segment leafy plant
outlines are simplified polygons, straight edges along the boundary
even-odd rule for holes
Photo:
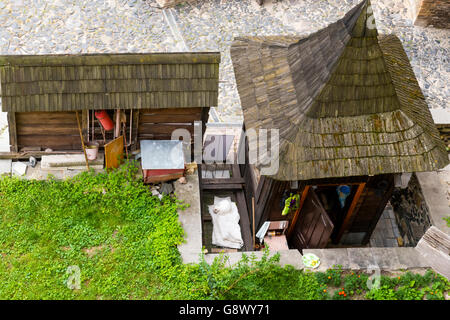
[[[58,181],[51,177],[45,181],[33,181],[4,177],[0,179],[0,299],[254,299],[302,299],[352,299],[356,294],[371,299],[444,299],[444,293],[450,289],[447,280],[431,271],[422,276],[411,273],[405,273],[398,277],[382,276],[380,289],[369,291],[366,285],[368,275],[363,273],[345,274],[340,265],[324,272],[309,272],[295,269],[291,266],[279,266],[279,254],[272,254],[266,249],[258,259],[255,254],[245,255],[233,267],[224,255],[220,256],[210,263],[202,255],[198,264],[183,265],[177,246],[183,242],[184,232],[178,220],[178,212],[187,206],[174,197],[164,196],[161,200],[151,195],[149,189],[140,180],[136,163],[130,162],[117,169],[102,173],[85,172],[65,181]],[[69,289],[68,268],[76,265],[80,271],[80,289]]]
[[[340,265],[334,265],[332,269],[328,269],[325,273],[321,272],[317,272],[315,275],[317,280],[319,284],[332,285],[335,287],[339,287],[341,285],[342,281],[342,266]]]

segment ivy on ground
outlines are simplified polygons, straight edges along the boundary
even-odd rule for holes
[[[187,265],[182,263],[177,246],[183,242],[183,230],[178,220],[178,212],[186,206],[173,197],[165,196],[161,200],[151,195],[149,189],[141,183],[136,163],[128,163],[118,169],[102,173],[85,172],[65,181],[48,180],[39,181],[5,177],[0,178],[0,287],[0,299],[303,299],[444,299],[444,293],[450,289],[448,281],[430,271],[423,276],[405,273],[398,278],[382,276],[379,288],[370,290],[367,286],[369,275],[362,273],[346,274],[339,268],[313,273],[279,265],[279,255],[265,251],[262,258],[258,259],[253,255],[246,255],[232,268],[222,255],[209,265],[202,256],[199,263]],[[76,266],[80,272],[80,288],[70,288],[71,275],[69,271],[71,266]]]

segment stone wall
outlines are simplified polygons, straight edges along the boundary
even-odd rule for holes
[[[194,0],[188,0],[190,1],[184,0],[156,0],[159,5],[163,8],[172,7],[179,4],[186,2],[191,2]]]
[[[416,246],[419,241],[431,225],[429,214],[429,210],[424,197],[418,180],[416,174],[413,173],[406,188],[396,187],[390,201],[393,208],[400,233],[403,240],[404,246]]]
[[[415,25],[425,27],[446,28],[446,29],[450,28],[450,1],[446,0],[410,0],[411,6],[418,8],[417,13],[417,17],[415,21]]]

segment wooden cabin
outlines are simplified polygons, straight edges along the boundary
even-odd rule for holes
[[[0,56],[1,94],[3,111],[8,113],[11,152],[16,153],[26,150],[32,150],[38,153],[50,148],[53,152],[81,152],[81,142],[77,120],[77,113],[85,142],[97,141],[103,146],[120,134],[125,137],[124,142],[130,150],[139,149],[139,141],[149,139],[170,140],[173,130],[183,128],[194,134],[194,121],[207,122],[209,107],[217,106],[220,53],[146,53],[144,54],[92,54],[66,55]],[[103,109],[115,125],[114,130],[105,131],[94,113]]]
[[[278,154],[271,157],[277,158],[279,166],[277,173],[269,176],[260,174],[263,164],[241,165],[241,174],[245,180],[247,204],[255,200],[255,232],[267,221],[288,220],[287,240],[291,248],[320,248],[347,243],[366,245],[393,191],[396,175],[406,172],[433,171],[443,167],[448,163],[448,154],[435,126],[426,102],[400,40],[394,35],[378,35],[369,1],[363,1],[335,23],[307,37],[284,36],[236,38],[232,45],[231,54],[243,111],[245,130],[279,129]],[[286,199],[291,193],[298,196],[295,209],[282,216]],[[339,186],[346,186],[348,196],[340,198]],[[257,148],[256,143],[248,143],[247,148]]]

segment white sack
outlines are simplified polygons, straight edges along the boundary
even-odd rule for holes
[[[228,197],[224,198],[214,197],[214,204],[209,207],[209,212],[212,218],[213,225],[212,244],[217,246],[230,248],[239,249],[243,246],[243,242],[239,222],[240,218],[236,204]]]

